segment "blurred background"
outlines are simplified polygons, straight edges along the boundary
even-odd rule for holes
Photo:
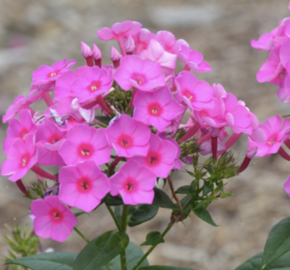
[[[105,42],[98,39],[96,33],[100,28],[109,27],[114,23],[126,20],[136,20],[152,31],[169,30],[178,38],[182,38],[188,41],[192,48],[202,53],[205,59],[213,68],[212,72],[198,75],[199,79],[207,80],[210,84],[221,83],[227,90],[246,102],[247,106],[256,114],[261,123],[271,116],[276,114],[285,115],[290,114],[290,106],[281,103],[276,94],[277,86],[257,83],[255,76],[257,71],[268,56],[267,52],[253,50],[250,45],[250,39],[258,39],[261,34],[271,31],[285,17],[290,16],[287,0],[218,0],[182,0],[84,0],[80,1],[62,0],[14,0],[0,0],[0,111],[1,117],[17,95],[28,95],[31,82],[31,73],[41,65],[48,65],[65,58],[77,60],[78,65],[85,64],[80,52],[80,40],[90,45],[97,44],[103,53],[103,63],[110,63],[109,54],[111,45],[117,46],[116,42]],[[165,238],[166,243],[159,245],[149,258],[150,263],[177,266],[190,267],[198,270],[221,269],[233,269],[250,257],[262,251],[268,234],[273,225],[290,214],[290,199],[282,188],[288,176],[290,163],[276,155],[268,158],[255,158],[248,169],[237,177],[229,181],[225,191],[234,193],[235,197],[216,201],[208,208],[219,227],[212,227],[193,215],[182,223],[176,224]],[[12,225],[19,224],[33,225],[28,217],[30,201],[22,197],[15,184],[1,176],[0,187],[0,260],[7,254],[7,245],[4,240],[4,235],[9,233],[4,224]],[[107,230],[114,229],[113,222],[102,206],[92,214],[80,216],[77,227],[90,239]],[[170,211],[160,209],[155,219],[135,228],[130,228],[129,232],[132,241],[138,244],[143,242],[149,230],[163,231],[169,221]],[[77,252],[86,244],[74,231],[65,243],[58,243],[44,239],[40,240],[44,248],[52,247],[57,251],[66,251]],[[247,139],[242,137],[234,147],[236,160],[241,163],[247,149]],[[182,171],[174,174],[173,178],[175,187],[186,184],[186,173]],[[7,124],[0,124],[1,142],[6,135]],[[25,184],[35,178],[32,173],[24,178]],[[6,157],[1,153],[1,164]]]

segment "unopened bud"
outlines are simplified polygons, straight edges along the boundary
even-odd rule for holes
[[[81,41],[81,51],[84,58],[87,58],[93,55],[91,48],[85,43]]]
[[[125,50],[128,55],[132,55],[135,49],[135,43],[133,38],[131,37],[133,36],[129,36],[126,42],[125,46]]]
[[[122,57],[122,56],[118,51],[118,50],[113,47],[111,47],[111,55],[110,57],[112,61],[115,68],[117,68],[119,66],[120,60]]]
[[[251,159],[255,157],[257,153],[258,149],[258,147],[254,147],[254,148],[248,150],[246,154],[247,157]]]

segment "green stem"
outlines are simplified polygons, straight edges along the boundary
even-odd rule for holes
[[[143,256],[138,262],[132,269],[132,270],[136,270],[140,265],[147,257],[155,248],[158,244],[156,244],[152,246],[151,247]],[[172,225],[168,225],[161,235],[162,237],[162,238],[166,235],[173,225],[172,223]]]
[[[117,228],[118,228],[119,231],[123,231],[122,230],[119,224],[113,211],[110,206],[106,203],[105,204],[106,206],[113,219],[115,223]]]
[[[106,264],[105,266],[107,270],[111,270],[110,267]]]
[[[123,232],[125,233],[126,231],[128,219],[128,217],[130,205],[124,205],[121,219],[121,232]],[[127,267],[126,254],[125,250],[121,252],[120,255],[121,270],[127,270]]]
[[[84,240],[85,241],[88,243],[90,243],[90,241],[78,230],[75,226],[74,229]]]

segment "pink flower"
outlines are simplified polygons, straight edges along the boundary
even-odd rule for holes
[[[31,207],[31,211],[34,216],[33,224],[35,233],[39,236],[43,238],[50,238],[56,241],[64,242],[71,233],[73,229],[77,222],[77,219],[73,213],[64,205],[60,202],[57,196],[48,196],[43,199],[39,199],[32,201]]]
[[[290,198],[290,175],[289,175],[287,180],[284,185],[284,188],[286,192],[289,196]],[[290,3],[289,6],[290,8]]]
[[[272,154],[277,153],[283,142],[289,137],[290,127],[290,121],[289,119],[285,119],[284,124],[280,116],[276,115],[271,117],[264,122],[264,123],[259,126],[260,130],[264,132],[266,136],[266,141],[264,142],[255,142],[251,136],[249,136],[249,149],[251,149],[258,146],[258,150],[256,156],[269,156]]]
[[[290,103],[290,78],[288,74],[285,74],[281,80],[280,88],[277,93],[278,96],[280,100],[284,103]]]
[[[135,43],[133,38],[131,37],[133,36],[129,36],[125,44],[125,48],[126,54],[131,55],[134,53],[135,47]]]
[[[290,55],[289,51],[290,41],[289,39],[283,43],[280,50],[280,56],[281,62],[283,66],[286,70],[289,75],[290,73]],[[289,21],[289,25],[290,27],[290,23]]]
[[[71,68],[77,62],[74,60],[70,60],[67,64],[67,60],[66,58],[63,60],[59,61],[55,63],[50,67],[51,66],[44,65],[40,66],[37,70],[32,73],[33,83],[34,84],[45,84],[52,81],[56,81],[60,76],[62,74]]]
[[[124,204],[129,204],[134,205],[141,204],[152,204],[154,197],[154,193],[153,189],[155,185],[156,181],[156,177],[152,171],[140,165],[134,160],[130,160],[121,167],[119,171],[110,178],[111,188],[110,194],[113,196],[120,194],[123,200]]]
[[[85,43],[81,41],[81,52],[84,58],[87,58],[92,56],[92,51],[90,47]]]
[[[112,85],[112,78],[111,74],[108,74],[106,70],[97,66],[94,66],[89,69],[84,73],[82,77],[80,77],[75,81],[74,82],[71,87],[73,91],[78,98],[80,102],[83,102],[97,98],[98,96],[103,94],[109,91]]]
[[[55,88],[55,82],[48,82],[47,84],[37,85],[32,84],[31,87],[31,88],[26,100],[27,100],[27,104],[31,104],[32,103],[43,99],[46,98],[47,93],[53,91]]]
[[[148,125],[152,125],[154,127],[160,132],[164,130],[166,126],[168,126],[175,117],[183,113],[183,109],[176,100],[173,100],[169,88],[165,86],[160,88],[153,92],[149,92],[137,91],[133,102],[134,106],[134,113],[133,118],[142,122]]]
[[[164,74],[161,74],[161,68],[159,64],[148,59],[142,59],[141,57],[134,55],[130,56],[126,56],[121,59],[120,64],[114,75],[114,78],[121,87],[123,89],[127,91],[134,87],[141,90],[146,91],[153,91],[155,88],[160,87],[165,85],[165,78]]]
[[[85,125],[78,125],[73,127],[67,132],[66,136],[66,140],[59,149],[59,153],[62,158],[67,165],[73,165],[79,162],[88,160],[92,160],[97,164],[95,165],[100,165],[109,162],[110,159],[111,149],[108,145],[104,129],[98,129]]]
[[[75,81],[77,78],[77,77],[74,71],[67,71],[59,77],[60,78],[56,81],[55,86],[54,98],[57,100],[61,98],[62,97],[71,96],[75,97],[75,95],[72,89],[72,86]]]
[[[38,155],[37,150],[34,139],[34,134],[29,133],[25,137],[25,141],[19,138],[15,139],[8,153],[7,158],[2,164],[1,175],[5,176],[8,175],[12,175],[8,179],[14,182],[21,178],[37,163],[38,159]]]
[[[266,33],[261,36],[258,41],[254,40],[251,40],[251,46],[256,49],[259,50],[264,50],[271,51],[272,47],[274,43],[273,39],[274,35],[274,30],[278,31],[276,27],[271,33]]]
[[[36,129],[36,127],[32,120],[32,117],[30,111],[26,109],[24,109],[19,112],[19,120],[14,118],[9,121],[9,126],[7,132],[7,137],[4,141],[3,146],[3,150],[5,154],[7,154],[13,143],[16,138],[19,138],[25,141],[25,136],[29,133],[35,133]]]
[[[191,69],[196,72],[208,72],[212,71],[212,69],[208,63],[203,61],[203,57],[202,54],[194,50],[191,50],[188,46],[180,45],[179,55],[178,55],[181,61],[187,66]]]
[[[151,129],[142,123],[131,118],[128,115],[122,114],[119,119],[116,119],[106,130],[106,134],[109,142],[116,152],[118,156],[123,157],[146,156],[149,148],[149,141],[151,133]]]
[[[150,141],[149,140],[150,145],[147,156],[143,157],[134,157],[133,159],[143,166],[148,168],[154,173],[156,177],[160,177],[167,178],[169,174],[173,167],[176,157],[178,150],[177,146],[166,140],[162,140],[156,134],[151,134]]]
[[[135,43],[135,54],[139,54],[142,50],[147,49],[147,47],[151,39],[155,38],[155,34],[151,33],[148,29],[142,28],[137,34],[133,36]]]
[[[38,163],[42,165],[50,166],[51,165],[60,166],[64,166],[65,164],[62,158],[59,154],[58,151],[61,146],[65,140],[65,136],[66,132],[60,130],[50,119],[45,119],[43,123],[38,126],[36,134],[36,140],[39,152],[39,158]]]
[[[71,206],[77,207],[87,212],[91,211],[100,204],[101,201],[106,195],[110,190],[110,185],[109,180],[105,174],[101,172],[101,171],[93,161],[88,160],[75,165],[61,168],[59,174],[60,189],[59,192],[59,199]]]
[[[175,97],[181,101],[184,101],[187,106],[191,109],[199,110],[206,109],[210,109],[214,107],[213,97],[214,95],[213,89],[211,87],[207,82],[203,81],[197,79],[195,75],[188,71],[183,71],[176,77],[177,92]]]

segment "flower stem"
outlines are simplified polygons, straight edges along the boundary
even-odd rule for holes
[[[126,231],[128,219],[128,217],[130,205],[124,205],[123,207],[123,211],[121,219],[121,232],[123,232],[125,233]],[[121,252],[120,255],[121,270],[127,270],[126,252],[125,250]]]
[[[119,222],[118,222],[114,213],[110,206],[106,203],[105,204],[114,221],[119,231],[122,231],[121,226],[120,228]]]
[[[74,229],[84,240],[85,241],[88,243],[90,243],[90,241],[78,230],[75,226]]]

